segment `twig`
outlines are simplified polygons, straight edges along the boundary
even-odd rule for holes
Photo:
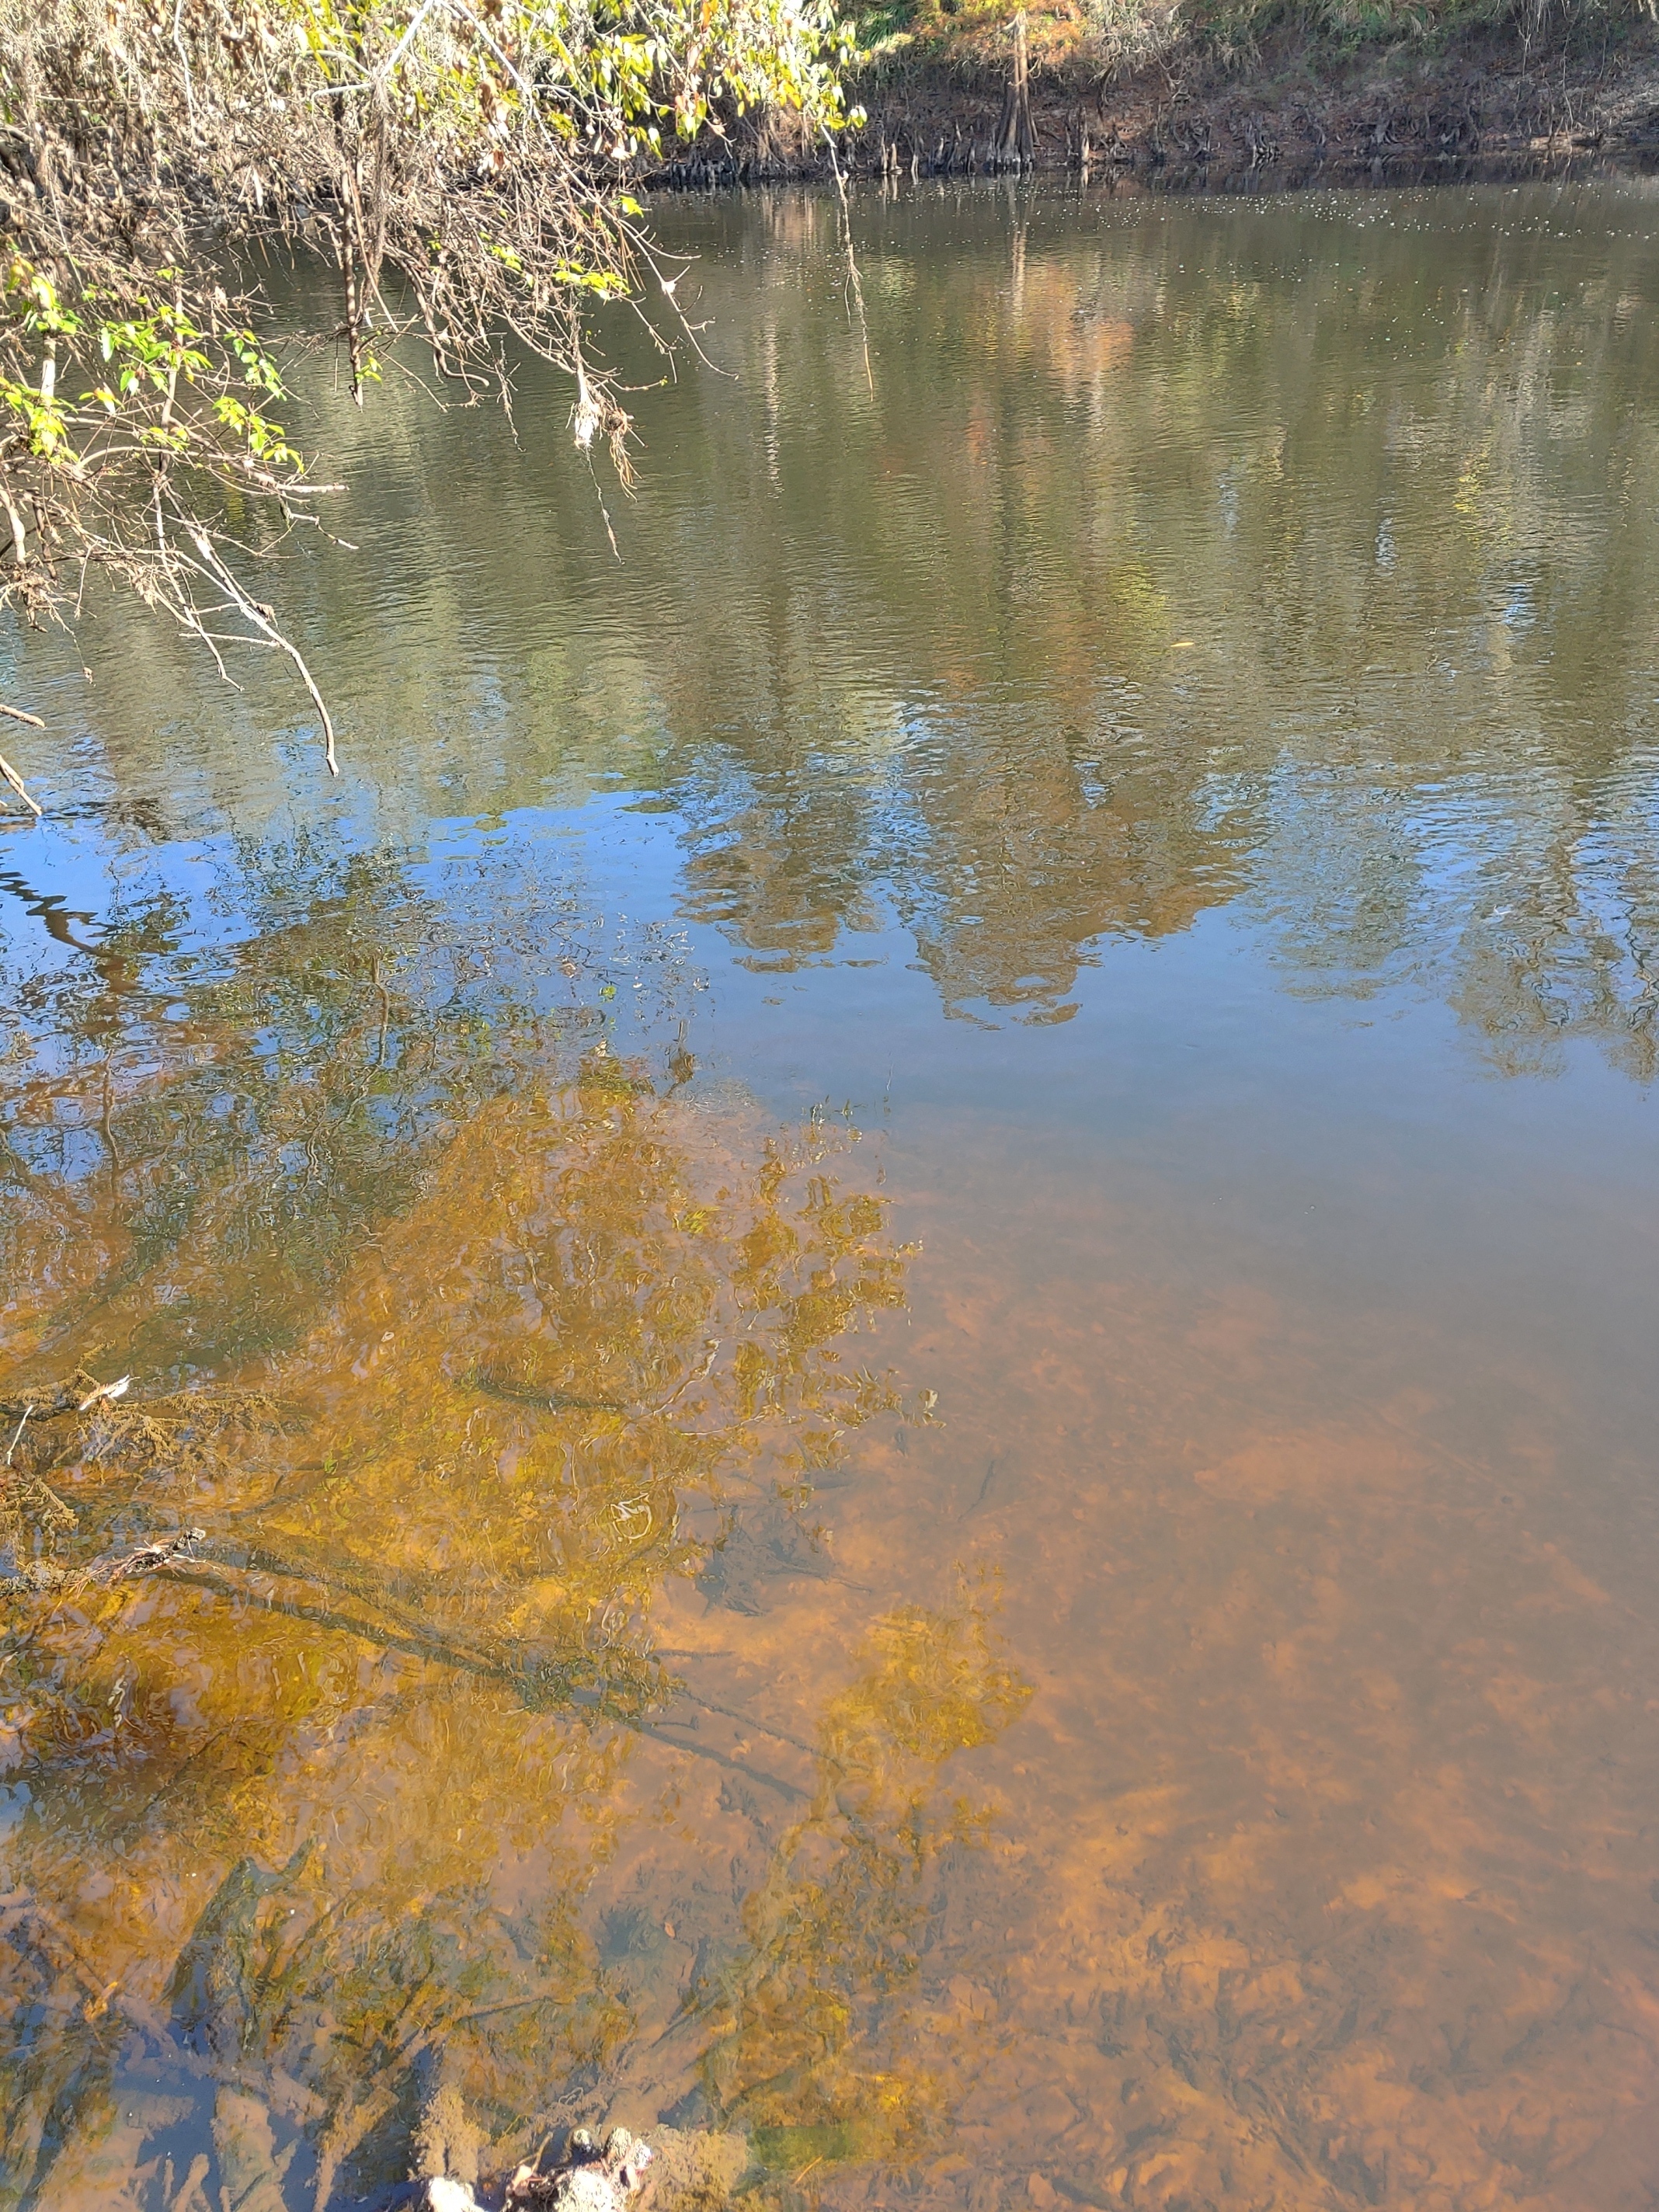
[[[7,1451],[5,1461],[6,1467],[10,1468],[17,1443],[21,1440],[24,1430],[34,1409],[32,1403],[26,1407]]]
[[[192,82],[187,52],[182,34],[182,17],[183,0],[176,0],[172,32],[173,43],[180,60],[188,117],[192,139],[197,134],[197,118]]]

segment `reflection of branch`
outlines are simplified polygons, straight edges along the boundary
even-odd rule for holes
[[[487,1680],[499,1680],[521,1695],[533,1695],[539,1686],[536,1673],[504,1657],[469,1650],[416,1627],[388,1629],[326,1606],[312,1606],[270,1593],[264,1599],[268,1610],[356,1636],[382,1649],[401,1650]],[[611,1711],[600,1716],[637,1734],[710,1760],[797,1802],[807,1802],[808,1793],[790,1781],[704,1745],[684,1743],[638,1716]],[[202,1562],[185,1566],[167,1562],[149,1565],[149,1571],[170,1580],[233,1595],[257,1596],[234,1572]],[[605,1697],[607,1686],[602,1681],[586,1689],[567,1683],[568,1705],[598,1703]],[[310,1579],[328,1586],[325,1577],[291,1567],[269,1569],[292,1579]]]
[[[263,1600],[268,1609],[358,1637],[385,1649],[402,1650],[488,1680],[501,1680],[522,1695],[536,1693],[545,1673],[499,1652],[457,1642],[420,1617],[411,1605],[392,1595],[375,1577],[333,1562],[325,1566],[286,1557],[262,1544],[234,1544],[237,1558],[216,1559],[194,1557],[195,1547],[212,1542],[202,1530],[189,1530],[172,1540],[145,1546],[94,1572],[100,1582],[143,1571],[202,1587],[259,1598],[243,1578],[263,1575],[342,1593],[384,1613],[389,1626],[345,1613],[334,1605],[309,1606],[295,1597],[265,1592]],[[640,1734],[712,1760],[792,1798],[804,1801],[807,1794],[783,1778],[702,1744],[683,1743],[665,1731],[676,1724],[669,1716],[659,1724],[615,1712],[605,1716]],[[663,1686],[678,1688],[704,1710],[723,1716],[811,1755],[814,1747],[775,1727],[671,1682]],[[602,1678],[590,1686],[565,1685],[573,1706],[604,1699],[611,1686]],[[56,1576],[51,1583],[30,1583],[28,1588],[41,1589],[62,1587]],[[189,1547],[193,1553],[187,1566],[177,1556]]]
[[[307,1605],[298,1600],[265,1593],[262,1600],[267,1610],[350,1634],[380,1648],[402,1650],[484,1678],[513,1679],[511,1670],[501,1664],[441,1641],[438,1638],[394,1631],[347,1615],[331,1607]],[[155,1571],[167,1579],[228,1595],[259,1600],[260,1595],[231,1571],[204,1563],[186,1568],[168,1565]]]
[[[636,1719],[625,1723],[635,1733],[652,1738],[677,1750],[706,1758],[801,1803],[810,1802],[810,1793],[787,1780],[705,1745],[684,1742],[665,1734],[661,1727]]]
[[[532,2008],[544,2004],[554,2003],[568,2008],[569,2002],[568,1991],[544,1993],[501,2002],[457,2017],[449,2025],[454,2028],[463,2027],[508,2013]]]
[[[734,1720],[745,1729],[765,1735],[813,1757],[820,1756],[819,1747],[751,1715],[697,1694],[691,1692],[692,1699],[702,1710]],[[671,1714],[665,1717],[665,1725],[693,1725],[692,1722],[678,1723]]]
[[[210,1550],[208,1556],[228,1571],[268,1575],[345,1593],[381,1612],[413,1638],[442,1641],[424,1615],[416,1609],[423,1595],[416,1586],[406,1597],[382,1577],[331,1560],[325,1566],[301,1558],[295,1561],[259,1542],[238,1543]],[[494,1656],[486,1651],[465,1650],[465,1660],[487,1670],[499,1663]],[[460,1655],[465,1648],[450,1643],[444,1648]],[[223,1556],[228,1549],[235,1556]]]
[[[850,208],[842,173],[828,128],[823,132],[839,198],[849,286],[856,309],[867,385],[873,398],[874,389],[862,288],[853,242]]]

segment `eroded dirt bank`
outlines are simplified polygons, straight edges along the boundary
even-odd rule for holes
[[[1512,37],[1431,52],[1398,48],[1347,54],[1290,39],[1242,67],[1192,50],[1130,70],[1075,63],[1030,75],[1028,150],[1012,153],[1011,69],[994,58],[968,68],[903,54],[878,63],[854,88],[868,120],[837,141],[836,156],[849,174],[911,176],[1064,170],[1120,171],[1163,188],[1260,189],[1315,179],[1525,172],[1595,160],[1659,166],[1659,25],[1627,33],[1618,45],[1574,52],[1525,52]],[[709,137],[652,181],[693,189],[829,173],[829,154],[822,143],[794,142],[774,124],[738,123],[723,137]]]

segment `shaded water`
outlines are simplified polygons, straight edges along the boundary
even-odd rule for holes
[[[26,1425],[7,1492],[10,1569],[82,1567],[187,1527],[203,1534],[155,1575],[11,1591],[0,1681],[5,2200],[55,2208],[343,2203],[399,2176],[422,2101],[447,2083],[503,2138],[573,2118],[717,2121],[747,2132],[759,2202],[786,2205],[1647,2207],[1659,2187],[1659,1558],[1651,1343],[1659,1247],[1653,1089],[1659,925],[1659,197],[1583,183],[1218,205],[956,189],[856,205],[873,388],[845,311],[834,204],[793,195],[672,210],[714,367],[640,398],[645,480],[605,527],[552,386],[526,376],[516,431],[396,392],[325,425],[350,462],[349,551],[301,553],[283,585],[344,729],[340,786],[274,675],[236,697],[125,615],[95,618],[91,685],[40,640],[5,683],[52,715],[46,824],[3,839],[3,1395],[131,1371],[127,1401]]]

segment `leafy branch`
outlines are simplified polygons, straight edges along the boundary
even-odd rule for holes
[[[550,362],[571,377],[573,437],[605,446],[626,483],[630,422],[587,322],[605,302],[631,299],[666,349],[677,334],[650,321],[646,298],[678,313],[630,185],[665,144],[761,106],[793,111],[830,129],[846,119],[837,73],[854,48],[826,0],[0,0],[0,602],[33,621],[74,621],[93,569],[128,586],[222,659],[226,645],[263,645],[292,659],[321,717],[331,769],[334,741],[319,688],[246,574],[301,524],[319,527],[319,483],[276,413],[285,386],[258,285],[233,292],[230,273],[280,250],[333,268],[338,315],[295,337],[337,344],[358,405],[401,337],[420,336],[442,382],[462,401],[510,397],[509,344]]]

